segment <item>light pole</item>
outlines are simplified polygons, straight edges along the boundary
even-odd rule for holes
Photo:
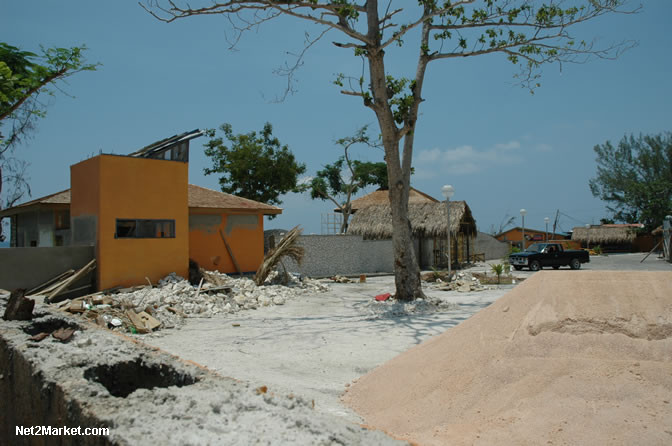
[[[522,208],[524,209],[520,209],[520,214],[522,218],[522,251],[525,251],[525,222],[524,218],[527,213],[526,209]]]
[[[549,217],[545,217],[544,219],[546,227],[546,240],[544,241],[548,242],[548,225],[550,221],[550,219]]]
[[[451,224],[450,207],[449,202],[454,193],[454,187],[451,185],[444,185],[441,190],[443,195],[446,200],[447,220],[447,229],[448,251],[448,281],[451,277],[451,239],[450,234]]]
[[[590,237],[590,233],[591,225],[589,224],[585,224],[585,228],[587,229],[587,244],[586,248],[588,251],[590,250],[589,245]]]

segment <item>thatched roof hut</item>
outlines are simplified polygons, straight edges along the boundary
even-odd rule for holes
[[[353,215],[357,210],[374,205],[389,205],[389,191],[386,189],[379,189],[361,197],[351,201],[351,207]],[[437,203],[438,200],[423,192],[411,187],[409,191],[409,204],[430,203]],[[341,212],[341,210],[336,207],[335,212]]]
[[[409,203],[409,218],[411,225],[412,233],[415,238],[447,238],[447,218],[445,202],[426,202],[424,203]],[[358,210],[353,216],[348,228],[348,234],[362,235],[366,239],[387,239],[392,238],[392,218],[389,204],[382,205],[378,204],[365,207]],[[451,221],[451,234],[463,233],[474,237],[477,232],[476,224],[469,207],[465,201],[450,201]]]
[[[637,236],[636,230],[644,225],[599,225],[588,228],[582,227],[574,227],[571,240],[582,242],[588,242],[592,244],[602,244],[613,243],[617,244],[628,243],[632,243]]]

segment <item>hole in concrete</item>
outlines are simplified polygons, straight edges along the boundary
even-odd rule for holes
[[[24,328],[24,332],[32,336],[36,335],[43,332],[50,333],[61,328],[71,328],[77,330],[82,330],[82,327],[76,323],[61,319],[51,318],[48,319],[36,321],[29,325],[28,327]]]
[[[102,365],[86,370],[84,374],[84,378],[100,383],[108,390],[111,395],[124,398],[139,388],[151,389],[157,387],[162,388],[172,386],[182,387],[196,383],[198,379],[178,371],[169,365],[161,364],[155,364],[149,365],[142,363],[140,358],[133,362],[125,362],[108,365]]]

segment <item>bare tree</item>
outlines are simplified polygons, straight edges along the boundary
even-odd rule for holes
[[[423,297],[419,271],[412,244],[410,223],[407,214],[415,127],[418,118],[426,69],[429,64],[436,61],[499,53],[521,68],[518,78],[523,85],[532,89],[538,86],[538,68],[544,63],[583,62],[592,57],[613,58],[632,44],[625,42],[600,49],[587,42],[577,42],[569,33],[570,27],[610,13],[629,12],[622,9],[626,0],[549,0],[545,3],[528,0],[457,0],[451,1],[429,0],[408,1],[346,0],[237,0],[214,2],[201,6],[176,0],[146,0],[141,6],[158,19],[167,22],[194,16],[221,14],[227,16],[239,38],[241,33],[282,15],[308,21],[339,32],[344,41],[332,43],[339,48],[353,51],[356,57],[361,57],[366,68],[359,77],[339,75],[335,83],[342,87],[341,93],[360,98],[365,106],[374,111],[381,131],[388,172],[390,205],[392,212],[396,297],[402,300]],[[417,36],[417,58],[411,78],[396,78],[388,74],[385,64],[387,51],[394,45],[403,45],[413,31]]]

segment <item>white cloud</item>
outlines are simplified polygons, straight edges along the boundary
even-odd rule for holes
[[[313,179],[313,177],[311,176],[305,176],[298,179],[297,182],[298,185],[302,185],[309,184]]]
[[[520,142],[516,141],[511,141],[507,143],[500,143],[495,145],[494,148],[497,150],[509,151],[521,148],[521,146]]]
[[[420,151],[419,155],[418,156],[418,160],[422,162],[431,162],[438,161],[441,155],[441,151],[437,148],[432,149]]]
[[[485,150],[479,150],[470,145],[465,145],[452,149],[443,150],[436,148],[420,151],[417,158],[419,165],[432,163],[434,168],[438,167],[444,172],[448,172],[454,174],[470,174],[482,171],[497,165],[513,165],[522,163],[524,159],[520,150],[522,146],[520,142],[515,140],[509,142],[496,144],[489,149]],[[425,170],[422,175],[429,178],[429,170]]]
[[[413,179],[414,180],[428,180],[438,177],[437,172],[431,169],[414,168]]]
[[[553,149],[551,145],[545,143],[541,143],[537,145],[536,145],[535,149],[538,151],[543,152],[551,152]]]

